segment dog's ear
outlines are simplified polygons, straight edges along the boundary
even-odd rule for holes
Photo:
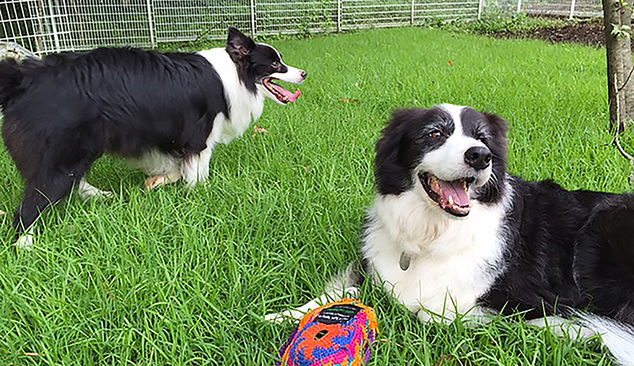
[[[228,30],[228,34],[226,50],[233,57],[242,58],[248,56],[255,47],[255,42],[249,37],[245,35],[236,28],[230,27]]]
[[[376,150],[377,154],[376,158],[378,163],[379,159],[398,159],[400,144],[404,134],[403,124],[412,119],[415,111],[410,109],[398,109],[393,111],[392,112],[392,117],[385,128],[382,130],[381,137],[376,144]]]
[[[505,138],[508,131],[508,125],[506,121],[502,118],[496,115],[492,114],[484,113],[486,119],[490,129],[491,133],[495,136],[499,136]]]
[[[410,122],[419,118],[426,113],[426,110],[420,109],[399,109],[392,112],[392,118],[385,129],[382,131],[382,135],[376,144],[375,171],[375,176],[377,189],[380,194],[399,194],[408,189],[411,185],[410,169],[412,168],[407,155],[412,143],[411,138],[408,134],[407,128]]]
[[[478,200],[483,203],[493,203],[500,199],[503,195],[505,188],[504,184],[506,172],[507,158],[507,139],[506,135],[508,130],[507,123],[503,118],[493,114],[483,113],[487,127],[492,136],[491,141],[486,143],[493,155],[492,162],[492,172],[496,179],[490,179],[486,185],[478,189]]]
[[[495,143],[488,147],[492,150],[494,155],[502,159],[504,164],[506,163],[507,151],[507,137],[508,125],[506,121],[502,118],[498,116],[493,114],[483,113],[485,117],[488,128],[490,132]]]
[[[397,109],[392,111],[392,117],[388,123],[386,128],[382,132],[382,136],[386,136],[396,132],[398,130],[402,130],[404,125],[409,124],[415,124],[416,120],[422,120],[429,111],[430,110],[419,108],[411,108],[407,109]]]

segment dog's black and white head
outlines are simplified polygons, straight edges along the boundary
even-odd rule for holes
[[[244,85],[254,93],[258,91],[267,97],[281,104],[285,104],[296,101],[301,93],[299,89],[293,94],[274,82],[276,80],[299,84],[305,80],[307,75],[305,71],[286,65],[282,60],[282,56],[276,49],[269,45],[255,42],[235,28],[229,28],[226,50],[236,65],[239,77]]]
[[[492,203],[499,201],[503,192],[506,166],[506,124],[504,120],[494,115],[478,112],[471,108],[445,104],[429,109],[418,109],[398,110],[393,113],[393,117],[377,144],[377,154],[375,162],[377,189],[380,195],[397,195],[410,190],[416,191],[426,203],[440,208],[451,215],[461,217],[469,214],[473,202]]]

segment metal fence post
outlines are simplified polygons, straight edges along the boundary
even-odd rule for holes
[[[484,0],[479,0],[478,13],[478,19],[481,19],[483,11],[484,5]]]
[[[415,0],[412,0],[411,5],[411,23],[412,27],[414,25],[415,17]]]
[[[147,11],[149,28],[150,38],[150,42],[152,47],[156,47],[156,40],[154,32],[153,16],[152,9],[152,3],[151,5],[152,0],[146,0]]]
[[[571,0],[571,5],[569,19],[573,19],[573,17],[575,9],[575,5],[576,1],[575,0]]]
[[[255,17],[256,15],[255,8],[255,0],[251,0],[250,2],[251,12],[251,32],[253,37],[257,36],[256,35],[256,21]]]
[[[521,8],[522,2],[521,0],[518,0],[517,7],[516,13],[517,11],[517,13],[521,12]]]
[[[38,31],[33,33],[36,35],[36,48],[38,54],[44,52],[44,48],[43,37],[44,32],[43,19],[45,19],[45,16],[43,0],[39,0],[37,4],[37,11]],[[6,29],[5,30],[5,34],[7,34]],[[4,23],[3,26],[4,28]]]
[[[59,39],[59,35],[56,22],[55,11],[52,0],[48,0],[49,9],[50,13],[51,24],[53,35],[56,51],[59,52],[61,51],[60,41]]]
[[[337,32],[341,32],[341,24],[342,0],[338,0],[337,3]]]

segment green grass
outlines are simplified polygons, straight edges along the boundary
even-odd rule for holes
[[[367,31],[301,40],[272,40],[288,63],[306,69],[309,74],[298,103],[284,107],[268,102],[258,125],[268,129],[268,134],[249,132],[228,146],[219,146],[214,153],[208,185],[188,191],[180,184],[149,192],[142,191],[143,174],[128,169],[121,159],[109,157],[99,160],[87,178],[94,186],[116,192],[112,200],[84,203],[75,198],[48,211],[38,223],[37,245],[32,251],[16,251],[11,242],[10,216],[21,199],[22,182],[5,150],[0,153],[0,208],[9,213],[0,224],[0,235],[5,244],[0,251],[0,364],[7,365],[163,365],[271,365],[293,328],[262,322],[262,315],[302,304],[319,294],[326,280],[355,257],[363,211],[373,201],[373,154],[375,142],[393,108],[433,105],[446,102],[467,105],[504,116],[510,122],[510,171],[529,179],[554,179],[568,188],[626,192],[629,167],[611,145],[607,128],[604,50],[571,45],[550,45],[539,41],[497,40],[433,29],[405,28]],[[544,330],[530,328],[517,321],[497,321],[475,330],[458,323],[448,326],[423,324],[376,288],[364,288],[361,300],[377,309],[381,333],[370,365],[608,365],[612,362],[597,341],[560,340]]]

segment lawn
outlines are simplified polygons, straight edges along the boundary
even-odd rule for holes
[[[364,212],[373,199],[373,146],[392,109],[447,103],[466,105],[504,116],[510,123],[510,171],[529,179],[554,179],[568,188],[627,192],[629,166],[610,144],[607,118],[605,50],[573,45],[550,45],[539,41],[498,40],[434,29],[406,28],[383,30],[371,30],[305,39],[267,40],[279,49],[288,63],[309,71],[298,103],[283,107],[268,101],[262,118],[256,124],[268,132],[248,131],[244,137],[214,151],[208,184],[189,191],[181,183],[148,193],[141,189],[145,176],[128,168],[122,159],[109,157],[99,160],[87,178],[96,187],[115,191],[112,200],[83,203],[76,197],[49,210],[38,224],[37,244],[31,251],[14,250],[10,225],[12,213],[20,201],[23,184],[6,151],[0,152],[0,209],[8,213],[0,224],[0,237],[5,241],[0,252],[0,365],[88,365],[271,365],[293,327],[264,323],[262,315],[302,304],[318,295],[328,278],[357,257],[356,249]],[[457,322],[449,326],[424,325],[379,290],[366,285],[361,300],[376,308],[381,332],[370,365],[611,365],[610,357],[596,341],[561,340],[543,330],[501,320],[473,330]]]

